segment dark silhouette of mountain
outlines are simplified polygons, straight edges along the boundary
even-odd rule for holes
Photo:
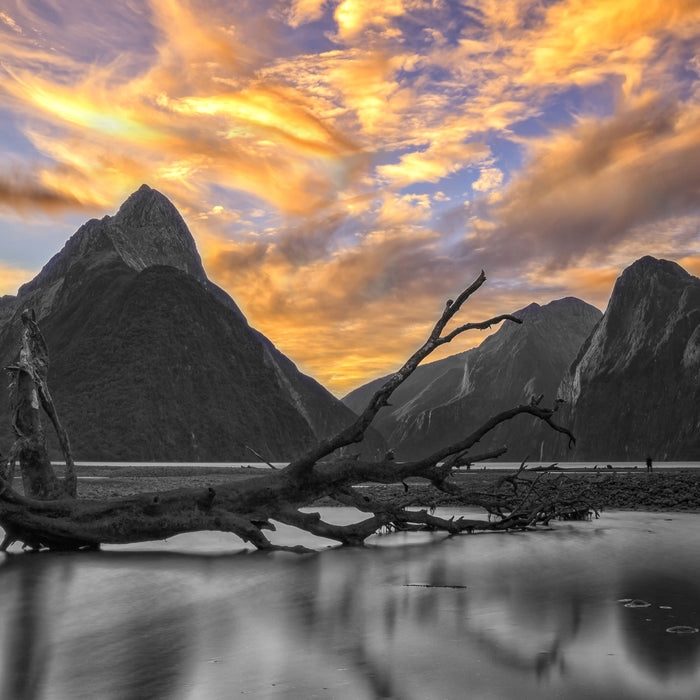
[[[76,459],[205,461],[258,460],[245,446],[250,446],[268,460],[289,460],[318,440],[344,427],[354,419],[353,413],[315,381],[304,375],[264,336],[250,327],[233,300],[207,278],[193,239],[183,219],[166,197],[145,185],[127,199],[115,216],[90,221],[81,227],[33,280],[19,289],[18,296],[0,298],[0,360],[4,367],[16,357],[19,345],[21,310],[34,307],[52,356],[49,382],[60,416],[70,436]],[[0,394],[0,427],[3,445],[11,445],[6,391]],[[385,447],[377,433],[365,448],[374,454]]]
[[[638,461],[642,466],[647,455],[659,460],[700,460],[700,280],[688,273],[676,263],[647,256],[629,266],[617,280],[603,318],[583,347],[562,384],[560,392],[568,405],[566,419],[578,438],[573,458],[583,460],[611,460]]]
[[[506,323],[478,347],[420,367],[392,396],[391,406],[382,410],[377,417],[376,426],[399,457],[405,459],[424,456],[441,445],[460,439],[499,411],[530,401],[532,396],[545,395],[544,404],[552,405],[561,380],[582,344],[600,318],[601,312],[583,301],[569,297],[544,305],[532,304],[515,313],[524,324]],[[506,444],[509,450],[504,459],[518,461],[528,456],[534,459],[550,456],[553,433],[527,416],[520,416],[509,423],[500,426],[477,447],[479,452]],[[350,393],[343,400],[352,410],[358,410],[385,379],[378,379]]]

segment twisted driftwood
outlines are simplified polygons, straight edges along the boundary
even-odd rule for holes
[[[20,461],[24,492],[27,496],[38,499],[55,499],[64,496],[75,498],[77,491],[77,479],[68,436],[60,422],[47,382],[49,360],[47,347],[32,311],[26,310],[21,315],[23,330],[18,363],[5,368],[10,375],[9,393],[13,432],[16,438],[6,463],[0,473],[3,478],[11,483],[17,461]],[[66,466],[63,480],[59,481],[52,468],[46,447],[44,430],[41,418],[41,407],[49,417],[57,434],[64,456]]]
[[[488,455],[470,456],[472,450],[491,429],[522,414],[532,416],[575,441],[569,430],[553,421],[556,408],[542,408],[539,398],[497,414],[455,442],[418,461],[396,462],[391,454],[374,463],[340,455],[339,450],[361,441],[377,412],[387,405],[393,392],[429,354],[467,330],[488,328],[504,321],[523,322],[512,315],[501,315],[481,322],[464,324],[446,332],[446,327],[468,299],[486,282],[484,272],[453,301],[449,300],[425,343],[380,387],[355,421],[332,438],[319,442],[285,468],[213,488],[181,489],[110,499],[81,499],[75,497],[75,475],[67,436],[60,426],[46,383],[48,357],[45,344],[31,313],[22,314],[25,327],[19,365],[9,368],[14,374],[14,422],[17,439],[7,466],[19,458],[24,482],[25,496],[12,489],[9,468],[0,482],[0,522],[6,533],[1,549],[17,541],[31,548],[69,549],[96,548],[102,543],[119,544],[162,539],[185,532],[212,530],[230,532],[262,550],[281,549],[307,551],[304,547],[282,547],[271,543],[263,530],[274,530],[273,520],[346,545],[357,545],[379,530],[427,528],[454,534],[479,530],[502,530],[527,527],[567,514],[587,512],[588,503],[582,494],[569,495],[560,487],[543,489],[541,475],[533,479],[523,470],[504,479],[497,490],[490,494],[469,493],[451,478],[456,465],[503,454],[505,447]],[[436,516],[431,508],[417,507],[406,480],[417,476],[441,491],[458,497],[462,504],[484,507],[486,519],[467,518],[447,519]],[[55,425],[66,457],[66,477],[59,483],[46,457],[35,394]],[[319,514],[300,510],[324,496],[359,510],[359,521],[344,526],[325,522]],[[365,495],[358,484],[404,484],[405,495],[387,501]]]

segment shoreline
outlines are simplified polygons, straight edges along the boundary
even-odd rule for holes
[[[574,489],[585,486],[590,489],[600,509],[700,512],[700,469],[670,469],[648,472],[644,469],[635,470],[622,468],[618,470],[552,471],[545,478],[552,481],[564,476]],[[112,498],[146,492],[162,491],[183,488],[205,488],[223,483],[227,484],[270,472],[268,468],[255,467],[115,466],[81,466],[77,467],[79,497],[89,499]],[[509,473],[501,469],[458,470],[453,477],[458,483],[478,492],[490,491],[501,478]],[[422,479],[408,479],[408,484],[416,499],[416,505],[433,506],[462,506],[458,499],[438,491]],[[404,495],[403,485],[371,485],[364,486],[374,498],[388,499]],[[316,501],[315,506],[333,506],[338,504],[329,497]],[[534,475],[540,472],[527,470]]]

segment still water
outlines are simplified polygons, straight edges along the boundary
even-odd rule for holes
[[[445,539],[424,535],[381,535],[364,549],[327,549],[318,555],[261,554],[243,550],[238,540],[220,533],[198,533],[156,543],[85,554],[8,555],[0,563],[0,697],[4,700],[212,700],[234,698],[420,699],[597,698],[698,699],[700,691],[700,613],[700,514],[607,513],[591,523],[557,523],[552,530],[536,533],[484,534]],[[278,541],[324,545],[317,539],[280,527]],[[346,509],[323,509],[324,517],[343,523],[353,514]]]

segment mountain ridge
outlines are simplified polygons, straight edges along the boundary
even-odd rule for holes
[[[543,394],[552,404],[561,379],[583,341],[602,315],[598,309],[574,297],[566,297],[542,306],[534,302],[515,312],[515,316],[523,320],[523,324],[505,323],[477,347],[419,367],[414,373],[392,396],[392,407],[381,410],[375,424],[399,458],[418,458],[440,445],[456,441],[494,414],[518,404],[529,402],[533,395]],[[549,436],[546,429],[529,418],[522,417],[507,426],[501,426],[480,442],[479,449],[483,451],[505,444],[509,446],[508,458],[516,460],[541,454]],[[355,411],[385,379],[381,378],[350,393],[342,400]]]
[[[207,461],[255,459],[248,446],[269,460],[282,461],[295,457],[317,441],[340,430],[353,420],[355,415],[312,378],[306,376],[263,335],[251,327],[231,297],[207,278],[193,238],[180,214],[165,196],[145,185],[127,199],[115,215],[87,221],[32,280],[18,289],[18,296],[0,299],[0,359],[7,365],[16,357],[21,329],[19,317],[23,308],[34,308],[51,352],[50,386],[62,420],[71,437],[77,459]],[[0,437],[10,442],[7,396],[0,396]],[[384,449],[383,441],[375,434],[369,436],[364,449],[371,455]]]

